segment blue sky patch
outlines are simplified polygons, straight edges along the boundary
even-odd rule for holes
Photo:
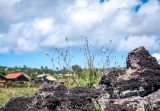
[[[140,0],[144,3],[146,3],[150,0]]]
[[[141,6],[142,5],[137,5],[135,8],[135,12],[138,12],[140,10]]]
[[[102,3],[106,1],[105,0],[101,0],[98,2]]]

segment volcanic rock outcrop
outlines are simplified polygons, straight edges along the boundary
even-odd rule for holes
[[[127,65],[127,67],[123,69],[117,70],[116,69],[112,70],[104,75],[96,88],[103,90],[101,95],[98,100],[101,105],[103,110],[106,111],[159,111],[160,99],[160,90],[157,89],[160,89],[160,66],[154,57],[151,56],[147,50],[143,47],[138,47],[140,48],[135,49],[129,53],[126,61]]]
[[[152,57],[149,53],[143,46],[132,51],[128,54],[127,61],[127,68],[119,70],[117,70],[115,69],[104,75],[101,80],[99,84],[100,85],[104,85],[108,89],[111,96],[111,98],[122,98],[134,96],[145,96],[153,92],[154,92],[160,88],[160,66],[154,57]]]
[[[35,95],[31,97],[27,96],[17,97],[11,98],[11,99],[0,111],[96,111],[95,107],[94,106],[93,101],[100,95],[99,92],[94,89],[91,89],[82,87],[74,88],[70,90],[69,90],[63,85],[59,84],[56,84],[52,85],[47,85],[42,87]]]
[[[98,100],[99,104],[101,105],[102,111],[160,111],[160,90],[159,90],[155,92],[150,94],[149,95],[144,97],[136,96],[126,98],[120,99],[122,98],[116,99],[109,99],[105,98],[105,95],[101,96]]]
[[[143,47],[139,47],[129,53],[126,61],[127,65],[126,68],[120,69],[114,69],[103,75],[98,85],[92,88],[77,87],[69,90],[64,85],[60,84],[47,85],[42,87],[34,96],[27,96],[15,97],[11,98],[9,102],[5,106],[0,109],[0,111],[96,111],[94,102],[96,101],[100,106],[102,111],[160,111],[160,66],[154,57],[151,56],[147,50]]]

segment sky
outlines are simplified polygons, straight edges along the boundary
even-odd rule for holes
[[[84,67],[86,64],[83,54],[82,50],[84,42],[84,38],[82,37],[87,37],[90,45],[90,49],[92,54],[96,55],[95,59],[100,61],[100,51],[102,47],[105,49],[109,47],[112,51],[112,57],[111,66],[115,66],[115,60],[117,63],[116,65],[124,66],[125,58],[128,52],[140,46],[145,46],[150,52],[159,62],[160,58],[160,21],[160,0],[0,0],[0,66],[8,66],[12,67],[17,66],[23,66],[34,67],[38,68],[42,66],[49,66],[47,67],[52,68],[51,62],[49,58],[45,53],[46,52],[55,59],[56,57],[55,52],[52,50],[54,46],[60,50],[63,50],[67,48],[66,37],[68,38],[68,46],[70,47],[70,51],[73,56],[72,60],[72,64],[78,64]]]

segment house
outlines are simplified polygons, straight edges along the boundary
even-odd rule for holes
[[[52,82],[56,81],[56,78],[50,75],[49,75],[45,78],[49,81]]]
[[[36,80],[41,83],[52,83],[56,81],[56,78],[55,77],[50,75],[51,74],[42,74],[38,75]]]
[[[71,74],[64,74],[65,79],[66,78],[74,76]]]
[[[26,74],[23,72],[18,72],[16,73],[8,74],[5,76],[7,80],[14,81],[20,81],[18,82],[26,81],[30,81],[30,77]]]
[[[4,86],[5,82],[6,82],[6,78],[2,75],[0,75],[0,86]]]

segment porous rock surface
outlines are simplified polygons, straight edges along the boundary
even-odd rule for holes
[[[102,109],[105,111],[159,111],[160,109],[160,66],[154,57],[151,56],[147,50],[143,47],[138,47],[140,48],[135,49],[129,53],[127,59],[126,58],[127,67],[119,70],[114,69],[104,75],[96,88],[100,90],[103,90],[98,100],[101,105]]]
[[[17,97],[12,97],[8,103],[3,107],[0,109],[0,111],[25,111],[25,109],[27,109],[30,104],[31,106],[31,103],[33,99],[31,96],[15,96]]]
[[[102,96],[98,98],[99,105],[100,103],[102,110],[103,111],[160,111],[160,90],[157,91],[152,93],[147,96],[143,97],[138,96],[134,96],[125,98],[112,99],[110,98],[106,98],[105,99],[106,95],[100,95]]]
[[[108,89],[111,96],[111,98],[124,98],[128,96],[145,96],[153,92],[154,92],[160,88],[160,66],[154,57],[152,57],[149,53],[143,46],[132,51],[128,54],[127,61],[127,68],[121,69],[122,70],[117,70],[115,69],[104,75],[101,80],[99,84],[100,85],[104,85]]]
[[[69,90],[63,85],[59,84],[56,84],[52,85],[48,85],[44,86],[33,96],[29,99],[29,95],[28,97],[24,96],[20,97],[14,97],[14,99],[12,99],[0,110],[3,111],[95,111],[95,108],[93,103],[93,99],[95,99],[100,95],[99,92],[94,89],[81,87],[74,88],[70,90]]]
[[[143,47],[139,47],[128,54],[126,61],[127,65],[126,68],[120,69],[114,69],[107,73],[103,75],[98,85],[92,88],[77,87],[69,90],[64,85],[60,84],[47,85],[42,87],[35,95],[31,96],[20,96],[11,98],[9,102],[5,106],[0,109],[0,111],[96,111],[95,104],[94,106],[93,101],[97,101],[101,107],[102,111],[160,111],[160,66],[154,57],[151,56],[147,50]]]

